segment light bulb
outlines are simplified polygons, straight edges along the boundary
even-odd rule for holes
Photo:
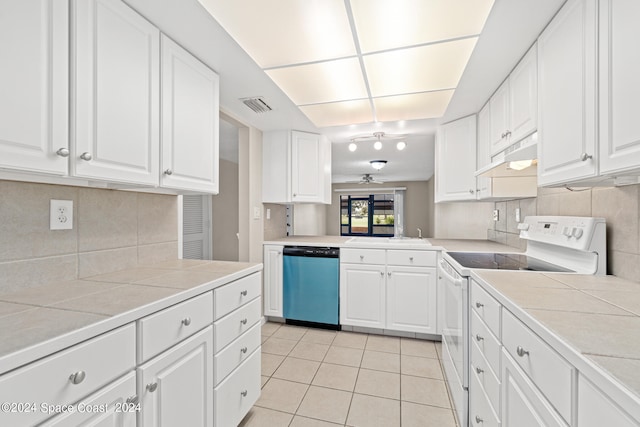
[[[380,140],[377,140],[374,144],[374,149],[379,150],[383,149],[382,148],[382,144]]]
[[[401,141],[397,143],[397,149],[400,151],[404,150],[406,147],[406,142],[402,141]]]
[[[349,151],[353,152],[356,151],[357,147],[356,143],[352,142],[351,142],[348,147]]]
[[[509,164],[509,168],[517,171],[522,170],[529,167],[533,164],[533,160],[521,160],[519,161],[511,161]]]

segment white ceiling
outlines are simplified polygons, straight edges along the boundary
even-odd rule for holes
[[[390,163],[382,171],[384,181],[428,179],[433,173],[433,137],[437,125],[477,112],[508,74],[565,0],[496,0],[454,93],[422,92],[408,96],[392,96],[371,100],[367,98],[340,102],[327,102],[341,105],[334,111],[321,108],[323,100],[311,99],[320,103],[298,107],[297,102],[310,103],[309,99],[291,99],[239,45],[204,9],[197,0],[125,0],[167,34],[220,74],[220,106],[227,114],[261,130],[293,129],[323,133],[333,141],[333,159],[334,182],[357,179],[363,173],[373,171],[367,161],[383,156]],[[322,26],[324,35],[344,36],[345,24],[330,10],[321,13],[316,8],[330,3],[337,8],[352,7],[355,17],[359,15],[356,11],[374,0],[280,0],[276,1],[261,0],[257,3],[273,12],[273,4],[277,4],[277,13],[287,14],[289,8],[300,8],[296,13],[325,14],[316,22],[330,22]],[[370,134],[377,131],[408,134],[408,148],[401,152],[368,152],[360,147],[354,154],[346,150],[350,137],[360,134]],[[243,9],[243,19],[251,20],[267,41],[272,33],[283,33],[286,38],[293,38],[275,24],[257,8]],[[360,43],[361,52],[379,52],[391,55],[410,54],[392,47],[406,43],[402,38],[398,41],[386,36],[371,42],[371,46]],[[437,27],[441,19],[436,16],[418,22],[418,28],[434,28],[438,39],[455,37],[445,31],[455,31],[452,25]],[[243,104],[239,98],[262,96],[274,110],[263,114],[256,114]],[[339,45],[345,52],[326,52],[327,57],[341,56],[340,82],[348,72],[353,53],[352,44]],[[407,113],[405,120],[393,121],[382,113],[385,109],[384,103],[393,104],[393,109],[401,109]],[[425,97],[438,95],[442,98],[437,102],[446,103],[451,96],[443,116]],[[284,49],[278,49],[271,42],[261,49],[265,56],[291,53]],[[377,79],[372,72],[370,85],[385,94],[385,78]],[[273,63],[266,66],[268,72],[285,74],[286,68],[273,68],[283,59],[274,55]],[[349,82],[346,87],[350,93],[345,99],[361,95],[362,87]],[[321,65],[304,57],[285,60],[288,64]],[[371,102],[375,104],[378,122],[365,121]],[[334,119],[348,117],[348,125],[323,127]],[[373,69],[377,70],[402,60],[396,56],[393,61],[378,61]],[[383,13],[387,22],[393,22],[393,7]],[[304,96],[325,97],[324,91],[311,91]],[[364,61],[376,62],[376,54],[362,56]],[[285,84],[296,86],[296,80],[285,78]],[[322,125],[316,126],[308,119],[307,114]],[[415,6],[432,0],[415,0]],[[415,47],[420,49],[429,47],[429,43]],[[375,0],[389,4],[395,3],[387,0]],[[405,80],[396,76],[392,80]],[[462,14],[465,19],[474,17]],[[349,25],[365,25],[356,22]],[[392,67],[387,76],[394,72]]]

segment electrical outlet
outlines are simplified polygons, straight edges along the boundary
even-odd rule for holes
[[[254,220],[259,220],[261,217],[261,208],[259,207],[254,207],[254,209],[253,216]]]
[[[267,208],[266,211],[266,219],[269,220],[271,219],[271,209]]]
[[[499,222],[499,211],[498,209],[494,209],[493,212],[493,221],[497,222],[498,220]]]
[[[73,200],[51,200],[50,202],[50,230],[69,230],[73,228]]]

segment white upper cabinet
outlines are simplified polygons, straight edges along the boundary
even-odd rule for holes
[[[538,186],[566,183],[595,176],[597,172],[596,134],[597,126],[596,96],[597,54],[597,0],[569,0],[561,9],[538,39],[538,122],[539,133],[538,154],[539,158],[538,171]],[[633,42],[625,40],[626,45],[631,46]]]
[[[506,80],[498,89],[491,98],[489,102],[490,108],[490,154],[494,155],[502,151],[510,145],[521,140],[535,131],[537,127],[537,52],[535,44],[521,60]]]
[[[158,184],[159,152],[159,111],[160,31],[149,22],[119,0],[85,0],[74,2],[73,23],[75,34],[73,48],[72,128],[71,167],[72,175],[93,180],[101,180],[154,186]]]
[[[161,185],[170,188],[196,191],[217,194],[219,189],[219,176],[218,172],[219,154],[219,78],[217,74],[172,40],[163,35],[161,43],[162,47],[162,128]]]
[[[470,200],[476,200],[476,180],[475,176],[476,164],[476,116],[473,115],[438,127],[436,138],[435,169],[435,202]]]
[[[623,172],[640,167],[640,123],[637,104],[640,94],[640,50],[637,45],[640,38],[640,27],[637,20],[640,15],[640,3],[636,0],[600,0],[599,28],[600,66],[599,73],[599,103],[600,131],[599,136],[600,170],[602,174]]]
[[[491,123],[490,118],[490,103],[488,102],[480,111],[477,116],[477,152],[476,169],[480,169],[490,164],[491,163],[490,146],[491,141],[490,136],[490,127]],[[476,197],[479,200],[491,197],[491,178],[482,176],[477,176],[477,190]]]
[[[68,0],[23,0],[19,1],[5,1],[0,4],[0,118],[0,167],[40,173],[66,175],[68,171],[68,139],[69,19]]]
[[[263,133],[263,203],[320,203],[327,204],[331,203],[331,143],[327,138],[321,135],[297,131],[272,131]]]

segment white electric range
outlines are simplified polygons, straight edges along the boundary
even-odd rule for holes
[[[445,252],[441,260],[439,274],[443,281],[443,293],[444,324],[442,330],[443,363],[445,375],[451,394],[459,426],[468,427],[469,343],[469,277],[472,269],[492,269],[528,272],[560,272],[570,274],[583,274],[606,275],[606,221],[602,218],[555,216],[530,216],[517,226],[520,231],[520,238],[528,240],[525,253]]]

